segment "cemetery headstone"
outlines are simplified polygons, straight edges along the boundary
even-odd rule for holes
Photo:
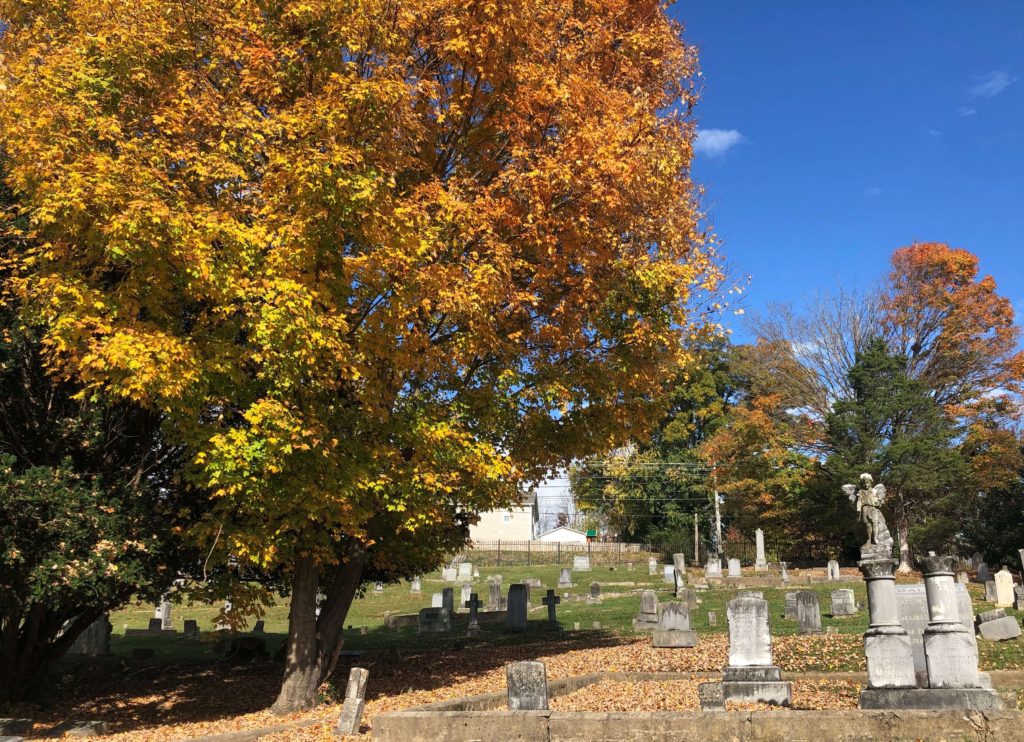
[[[350,672],[343,704],[336,728],[336,735],[341,736],[358,734],[365,703],[365,693],[369,672],[363,668],[353,667]]]
[[[422,582],[420,576],[415,576],[410,583],[410,593],[416,594],[420,594],[422,590]]]
[[[560,569],[560,574],[557,586],[560,587],[572,587],[572,579],[571,570],[567,568]]]
[[[512,630],[523,630],[527,628],[527,606],[528,598],[526,585],[518,584],[513,584],[509,586],[507,602],[506,627]]]
[[[785,597],[784,618],[790,620],[797,620],[797,604],[796,600],[797,592],[793,591],[791,592],[786,592]]]
[[[591,567],[590,556],[574,556],[573,561],[573,571],[590,571]]]
[[[418,629],[420,633],[450,633],[452,628],[451,623],[451,615],[447,608],[441,607],[422,608],[418,615]]]
[[[91,624],[76,638],[67,651],[70,655],[106,656],[110,655],[110,640],[112,629],[108,614],[104,613]]]
[[[736,558],[730,558],[728,561],[728,577],[741,577],[742,575],[740,560]]]
[[[464,603],[463,606],[469,609],[469,620],[467,628],[467,636],[474,636],[480,632],[480,628],[478,618],[478,612],[481,602],[476,593],[471,593],[469,597]]]
[[[982,560],[976,569],[976,578],[979,583],[987,583],[991,578],[990,572],[987,563]]]
[[[994,578],[996,598],[995,604],[999,607],[1012,607],[1014,602],[1013,584],[1013,576],[1007,568],[1003,567],[1000,571],[995,574]]]
[[[718,557],[712,557],[705,566],[705,578],[721,578],[722,574],[721,567],[721,563]]]
[[[957,573],[957,582],[963,584],[968,584],[970,580],[967,572],[962,571]]]
[[[724,695],[721,682],[706,682],[698,685],[698,698],[701,712],[724,712],[726,709]]]
[[[675,553],[673,556],[673,567],[681,573],[684,581],[685,581],[686,569],[685,555],[682,553]]]
[[[1014,595],[1015,601],[1014,608],[1018,611],[1024,611],[1024,586],[1014,586]]]
[[[971,558],[972,567],[976,572],[980,567],[980,566],[984,561],[983,555],[979,552],[975,552]]]
[[[148,630],[151,632],[161,632],[163,623],[160,617],[150,618],[148,624]]]
[[[813,591],[798,591],[796,597],[798,630],[800,634],[822,634],[820,607],[818,594]]]
[[[657,574],[658,566],[658,561],[654,558],[650,558],[648,563],[649,569],[649,575],[653,576],[653,575]]]
[[[161,619],[161,630],[166,631],[173,631],[173,622],[171,614],[171,603],[169,599],[165,597],[161,602],[158,611],[159,616]]]
[[[729,628],[729,665],[725,668],[722,686],[725,701],[759,702],[788,706],[791,699],[791,683],[781,680],[781,670],[772,664],[771,641],[768,624],[768,603],[763,599],[748,597],[736,597],[727,603],[727,616]]]
[[[755,532],[756,558],[755,559],[755,572],[759,573],[768,571],[768,565],[765,553],[764,534],[762,529],[758,528]]]
[[[589,602],[596,603],[601,601],[601,593],[600,584],[597,582],[592,582],[590,586]]]
[[[537,711],[548,710],[548,691],[546,677],[546,669],[544,663],[536,661],[525,661],[508,664],[507,669],[507,679],[508,707],[510,711]]]
[[[473,573],[473,565],[469,562],[461,562],[458,567],[458,578],[461,580],[471,580]]]
[[[549,589],[541,602],[547,607],[548,619],[548,623],[549,627],[556,626],[558,625],[556,613],[556,606],[561,602],[561,598],[555,594],[554,589]]]
[[[670,602],[662,606],[657,628],[653,632],[652,643],[655,648],[689,647],[696,646],[697,638],[696,633],[691,629],[689,609],[684,602]]]
[[[840,589],[832,592],[831,597],[831,612],[832,616],[844,616],[855,615],[857,611],[853,589]]]
[[[988,641],[1003,641],[1015,639],[1021,635],[1021,628],[1014,617],[1008,616],[1001,607],[993,610],[982,612],[977,617],[977,628],[982,638]]]
[[[994,580],[989,580],[985,582],[985,602],[995,603],[997,602],[996,585]]]
[[[200,632],[197,621],[193,619],[186,619],[184,622],[183,632],[184,636],[191,637],[196,637],[200,635]]]
[[[457,570],[453,567],[444,567],[442,570],[442,580],[445,582],[455,582],[457,579]]]
[[[779,562],[781,577],[781,581],[784,583],[789,583],[788,568],[787,562],[783,561]]]
[[[459,606],[466,607],[467,601],[469,601],[470,597],[472,593],[472,585],[469,583],[463,583],[461,587],[460,600]]]
[[[928,684],[927,665],[924,652],[923,635],[929,621],[929,616],[925,585],[920,583],[913,585],[895,585],[894,589],[896,600],[898,620],[910,639],[911,645],[913,666],[918,687],[926,688]],[[969,594],[964,585],[956,585],[955,590],[958,607],[958,615],[961,622],[966,628],[970,629],[973,637],[974,617]]]
[[[675,584],[675,575],[674,577],[675,567],[672,565],[663,565],[662,569],[663,573],[663,582],[667,584]]]
[[[384,587],[383,583],[379,581],[374,583],[373,593],[379,595],[383,593]]]
[[[764,599],[763,591],[745,590],[737,592],[737,597],[751,597]]]
[[[261,619],[256,621],[252,629],[252,633],[265,633],[265,621]]]
[[[475,580],[480,578],[480,573],[478,568],[474,567],[473,570],[473,579]]]
[[[441,606],[447,610],[450,614],[454,613],[454,589],[450,587],[445,587],[442,591],[442,601]]]
[[[715,612],[708,612],[708,622],[709,626],[717,626],[717,616]]]
[[[828,561],[827,570],[827,579],[830,581],[835,581],[840,579],[840,568],[837,560],[832,559]]]
[[[633,623],[634,630],[641,631],[652,631],[658,627],[658,602],[657,595],[654,590],[644,590],[641,594],[640,608],[638,615],[634,618]]]
[[[431,600],[431,607],[438,608],[443,607],[443,597],[442,593],[433,593]]]
[[[488,586],[489,587],[488,602],[488,610],[493,611],[498,611],[503,610],[507,607],[507,603],[502,593],[500,582],[490,582]]]

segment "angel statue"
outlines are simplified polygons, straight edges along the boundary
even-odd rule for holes
[[[861,520],[867,528],[868,539],[861,549],[861,559],[892,558],[893,539],[889,532],[880,508],[886,498],[886,489],[882,483],[875,485],[870,474],[865,473],[860,476],[860,490],[856,485],[850,484],[843,485],[842,489],[855,504]]]

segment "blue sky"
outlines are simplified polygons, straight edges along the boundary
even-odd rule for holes
[[[685,39],[699,47],[704,88],[697,112],[701,134],[694,175],[708,190],[706,204],[728,260],[752,281],[744,305],[748,313],[762,309],[768,301],[798,301],[816,289],[829,289],[840,280],[863,287],[885,273],[892,250],[915,241],[941,241],[976,252],[983,266],[1024,317],[1024,1],[954,2],[849,2],[689,0],[671,7],[670,13],[685,24]],[[747,339],[740,317],[732,319],[737,339]]]

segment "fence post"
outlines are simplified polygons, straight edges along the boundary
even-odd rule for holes
[[[560,565],[561,563],[561,542],[557,542],[556,564]]]
[[[527,552],[528,556],[527,561],[527,567],[533,566],[531,564],[531,550],[532,540],[527,540]]]
[[[592,546],[590,541],[588,539],[587,543],[588,561],[590,561],[592,566],[593,565],[592,556]]]
[[[501,565],[501,554],[500,539],[498,539],[497,544],[497,566],[500,567]]]

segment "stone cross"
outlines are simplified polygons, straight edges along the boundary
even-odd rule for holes
[[[471,593],[468,599],[464,603],[464,607],[469,608],[469,623],[467,629],[467,635],[476,635],[480,630],[478,619],[478,610],[481,603],[477,593]]]
[[[548,691],[546,679],[546,668],[544,663],[536,661],[525,661],[508,664],[507,669],[507,681],[508,707],[510,711],[537,711],[548,710]]]
[[[549,624],[557,624],[556,611],[556,606],[561,602],[561,598],[555,594],[554,589],[548,589],[545,598],[542,599],[541,603],[547,606]]]
[[[363,668],[354,667],[350,672],[342,709],[336,728],[336,735],[341,736],[358,734],[365,702],[365,693],[369,672]]]

